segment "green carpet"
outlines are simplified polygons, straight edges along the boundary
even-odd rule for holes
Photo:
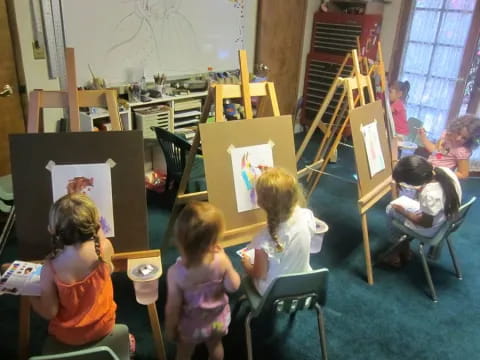
[[[315,215],[327,222],[330,228],[326,236],[322,252],[311,257],[312,268],[328,267],[330,271],[328,298],[325,313],[329,358],[335,359],[475,359],[480,357],[480,342],[477,337],[480,330],[480,313],[479,308],[480,278],[475,275],[480,272],[478,230],[475,222],[480,216],[480,206],[475,204],[465,224],[454,236],[454,244],[464,277],[463,281],[456,280],[448,251],[444,251],[439,262],[431,267],[433,279],[440,301],[434,304],[427,295],[427,287],[419,259],[415,258],[406,268],[396,271],[374,268],[375,285],[369,286],[365,280],[365,268],[359,215],[356,204],[357,194],[356,185],[352,183],[354,170],[352,149],[341,147],[337,164],[329,164],[327,171],[350,180],[346,182],[324,175],[309,204]],[[286,315],[267,323],[253,322],[254,355],[256,359],[321,359],[315,312],[300,312],[291,323]],[[118,304],[118,321],[127,324],[137,340],[137,359],[155,359],[146,308],[135,302],[132,284],[123,275],[114,274],[115,298]],[[18,324],[18,299],[13,296],[1,296],[0,301],[0,353],[2,359],[15,359]],[[230,297],[233,315],[229,333],[224,339],[225,359],[246,359],[243,322],[247,311],[247,304],[238,304],[238,293]],[[368,212],[368,217],[372,254],[377,253],[386,247],[388,234],[384,209],[389,199],[385,198]],[[149,196],[149,219],[151,247],[160,247],[162,238],[169,212],[158,205],[160,201],[157,197]],[[33,315],[31,353],[38,353],[46,333],[46,322]],[[480,194],[480,179],[470,179],[463,182],[464,200]],[[16,258],[16,242],[12,237],[0,259],[2,263]],[[165,276],[160,281],[158,308],[162,325],[165,300]],[[178,255],[174,248],[163,254],[164,272]],[[237,248],[228,249],[235,267],[241,272],[239,257],[234,253]],[[194,359],[207,359],[206,348],[198,347]],[[174,345],[168,344],[168,357],[174,358]]]

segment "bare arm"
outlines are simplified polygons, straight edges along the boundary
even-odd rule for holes
[[[165,311],[166,330],[167,338],[172,341],[176,341],[178,337],[178,325],[180,317],[180,313],[183,300],[182,291],[179,287],[177,283],[177,275],[176,270],[174,266],[169,268],[167,276],[167,301]]]
[[[263,249],[255,249],[255,253],[254,264],[252,265],[249,257],[245,254],[242,258],[242,264],[245,270],[249,276],[255,279],[265,279],[268,271],[268,256]]]
[[[224,260],[223,260],[225,267],[225,274],[223,283],[225,288],[227,292],[235,292],[239,287],[241,282],[240,277],[238,273],[234,268],[228,256],[224,253],[223,252],[224,256],[223,255]]]
[[[46,262],[45,263],[42,268],[40,278],[40,282],[41,292],[40,296],[36,297],[30,297],[31,304],[33,308],[39,315],[48,320],[52,319],[57,315],[59,307],[58,295],[56,285],[54,281],[54,275],[50,263]]]
[[[469,177],[469,159],[460,159],[462,160],[458,160],[457,167],[455,174],[457,175],[458,179],[465,179]]]
[[[418,225],[427,228],[432,227],[433,223],[433,216],[422,212],[420,213],[412,213],[406,210],[402,207],[399,205],[395,204],[391,206],[398,212],[403,215],[409,220]]]
[[[103,260],[109,265],[111,273],[114,271],[114,266],[112,261],[112,257],[114,254],[114,249],[112,244],[110,240],[103,235],[103,231],[102,233],[100,229],[98,236],[99,235],[100,242],[102,247],[103,255]]]
[[[426,135],[425,129],[424,128],[420,128],[419,130],[418,128],[418,134],[422,143],[426,150],[430,152],[431,153],[435,151],[437,147],[437,145],[429,140]]]

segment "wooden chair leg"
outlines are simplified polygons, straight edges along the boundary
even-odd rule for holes
[[[157,358],[160,360],[167,360],[166,356],[161,329],[159,322],[157,310],[156,303],[147,305],[149,317],[153,335],[156,350],[157,354]]]
[[[320,305],[317,303],[315,306],[317,313],[319,331],[321,348],[322,354],[322,359],[324,360],[328,360],[327,350],[326,335],[323,313],[323,312]]]
[[[30,344],[30,301],[28,297],[24,296],[20,296],[19,323],[18,353],[18,360],[27,360],[29,356]]]

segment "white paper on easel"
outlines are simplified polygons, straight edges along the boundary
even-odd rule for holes
[[[110,161],[105,163],[85,164],[59,165],[55,165],[50,168],[52,175],[52,184],[53,202],[66,194],[77,193],[82,193],[89,196],[95,203],[100,213],[100,222],[103,231],[107,237],[115,237],[114,226],[111,176],[111,165]]]
[[[375,119],[374,121],[364,126],[362,126],[361,130],[363,137],[367,156],[369,167],[371,177],[374,177],[376,174],[385,169],[385,163],[380,142],[378,131],[377,120]]]
[[[265,169],[269,168],[274,166],[273,161],[273,153],[272,151],[273,143],[270,142],[266,144],[235,148],[232,146],[228,149],[231,156],[235,191],[238,212],[242,212],[258,208],[255,187],[255,183],[257,179]]]

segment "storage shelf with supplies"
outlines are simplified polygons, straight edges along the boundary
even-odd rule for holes
[[[150,128],[159,126],[166,130],[170,130],[172,127],[172,108],[168,105],[161,104],[163,105],[156,105],[149,107],[142,108],[138,108],[134,110],[135,113],[136,129],[141,130],[145,139],[156,139],[156,133]]]

